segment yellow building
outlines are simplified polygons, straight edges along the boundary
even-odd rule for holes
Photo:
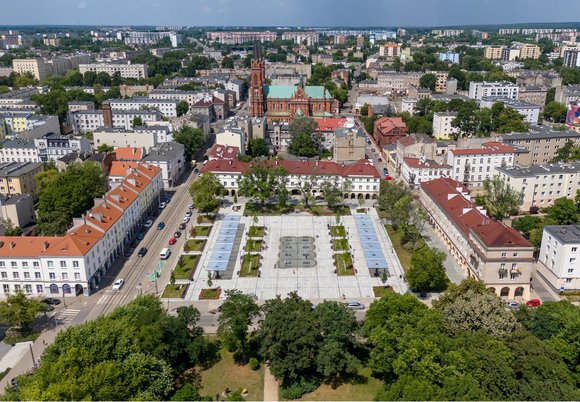
[[[36,183],[35,176],[39,173],[43,171],[43,164],[39,162],[6,162],[4,163],[0,163],[0,194],[4,195],[23,194],[31,194],[35,200],[36,198]]]
[[[496,60],[497,59],[498,60],[502,58],[502,52],[505,47],[506,46],[504,46],[494,45],[485,47],[484,53],[484,57],[488,59]]]
[[[44,59],[40,58],[35,58],[31,59],[13,59],[13,70],[17,73],[23,75],[27,73],[31,73],[34,77],[40,81],[45,80],[52,72],[50,66],[45,63]]]
[[[541,50],[539,46],[538,45],[530,44],[523,44],[520,49],[519,59],[521,60],[526,59],[537,59],[539,58],[541,54]]]

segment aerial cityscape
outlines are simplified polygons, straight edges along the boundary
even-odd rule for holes
[[[160,0],[34,0],[2,4],[0,15],[0,400],[308,401],[429,400],[580,400],[580,3],[494,0],[474,3],[457,0],[368,1]]]

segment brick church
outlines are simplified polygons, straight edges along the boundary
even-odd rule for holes
[[[260,47],[256,44],[254,48],[253,58],[251,64],[251,81],[249,94],[250,100],[250,116],[255,117],[266,117],[268,122],[291,122],[294,117],[310,116],[315,117],[331,117],[339,113],[339,102],[331,96],[324,86],[269,86],[265,84],[265,62],[262,56]]]

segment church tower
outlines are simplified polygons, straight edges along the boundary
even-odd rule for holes
[[[263,88],[265,84],[265,62],[262,56],[259,44],[257,42],[254,44],[253,57],[251,63],[251,78],[249,95],[250,93],[250,116],[255,117],[263,117],[265,113],[265,101],[263,92]]]

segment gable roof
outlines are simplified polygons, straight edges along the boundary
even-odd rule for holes
[[[109,177],[113,176],[114,177],[123,177],[127,176],[128,169],[136,168],[139,164],[138,162],[130,161],[113,161],[111,165],[110,174],[109,172]]]
[[[119,147],[114,150],[117,160],[134,161],[138,161],[142,159],[144,154],[143,148],[123,147]]]

